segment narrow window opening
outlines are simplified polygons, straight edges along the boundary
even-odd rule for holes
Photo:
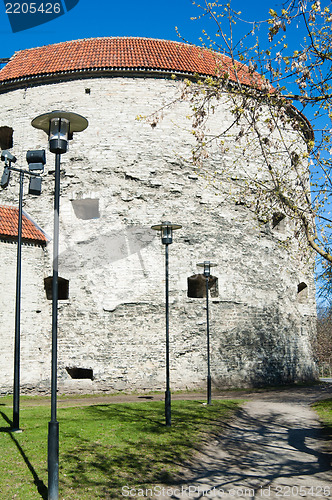
[[[187,283],[188,287],[187,292],[187,296],[191,298],[202,298],[206,297],[206,279],[204,275],[200,274],[196,274],[187,278]],[[219,294],[218,289],[218,278],[214,276],[209,276],[208,287],[211,297],[218,297]]]
[[[305,301],[308,297],[308,287],[306,283],[302,282],[298,284],[297,288],[297,292],[298,300],[301,302]]]
[[[1,128],[0,126],[0,148],[3,150],[11,149],[13,146],[13,129],[10,127],[6,126],[2,126]]]
[[[283,213],[279,212],[275,213],[274,212],[272,219],[272,229],[285,229],[285,216]]]
[[[66,367],[66,370],[69,375],[72,379],[88,379],[93,380],[94,378],[93,374],[93,370],[91,369],[76,367]]]
[[[69,298],[69,280],[63,279],[65,278],[58,277],[58,300],[68,300]],[[53,297],[52,290],[53,277],[51,276],[44,279],[44,288],[46,292],[46,296],[48,300],[52,300]]]
[[[99,199],[85,198],[87,199],[72,200],[72,204],[73,208],[75,214],[78,219],[87,220],[100,218],[99,205]]]
[[[292,166],[297,166],[299,164],[300,158],[299,154],[297,152],[293,151],[291,154],[291,162]]]
[[[91,91],[91,89],[90,88],[86,88],[85,91],[85,93],[90,95]]]

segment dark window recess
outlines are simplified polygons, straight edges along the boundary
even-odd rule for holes
[[[65,300],[69,299],[69,280],[63,279],[65,278],[58,277],[58,299],[61,300]],[[46,295],[48,300],[52,300],[52,289],[53,277],[51,276],[44,279],[44,288],[46,292]]]
[[[91,369],[75,367],[66,367],[66,370],[72,379],[88,379],[92,380],[94,379],[93,374],[93,370]]]
[[[298,293],[300,293],[304,291],[305,289],[306,291],[308,287],[307,287],[306,283],[302,282],[299,284],[298,285]]]
[[[11,149],[13,146],[13,129],[10,127],[6,126],[2,126],[1,128],[0,126],[0,148],[3,150]]]
[[[96,219],[100,217],[99,206],[99,199],[92,199],[88,198],[86,199],[72,200],[72,204],[76,217],[79,219],[85,220]]]
[[[86,94],[90,94],[91,93],[91,89],[90,88],[86,88],[85,91]]]
[[[201,298],[206,297],[206,279],[204,275],[200,274],[196,274],[187,278],[188,289],[187,292],[187,296],[193,298]],[[210,292],[211,297],[218,297],[218,278],[210,275],[208,283],[208,288]]]
[[[302,282],[298,284],[297,290],[298,296],[297,294],[299,302],[305,301],[308,297],[308,287],[306,283]]]
[[[285,216],[283,213],[279,212],[273,214],[272,223],[272,228],[284,229],[285,227]]]

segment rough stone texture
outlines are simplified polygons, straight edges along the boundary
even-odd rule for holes
[[[272,228],[272,222],[260,227],[245,206],[234,204],[220,180],[222,165],[237,158],[239,170],[255,169],[257,164],[243,165],[235,147],[222,157],[216,154],[207,162],[206,169],[214,174],[214,182],[205,173],[197,173],[188,162],[193,142],[189,124],[187,103],[179,102],[155,128],[135,118],[139,115],[146,115],[157,110],[176,95],[180,83],[160,78],[134,78],[129,75],[123,77],[86,79],[62,82],[11,91],[0,95],[1,114],[0,125],[14,128],[14,152],[20,165],[24,166],[26,149],[47,148],[47,134],[31,127],[30,122],[37,115],[58,109],[80,113],[89,120],[89,127],[83,132],[75,134],[68,152],[62,155],[60,221],[60,276],[69,280],[69,299],[59,303],[59,387],[60,391],[141,390],[163,389],[165,385],[164,250],[159,237],[149,226],[167,220],[182,224],[184,228],[174,233],[174,242],[170,247],[170,352],[172,389],[205,387],[206,371],[206,342],[205,299],[187,298],[187,277],[197,273],[196,263],[211,259],[219,264],[213,273],[218,279],[219,296],[211,299],[210,315],[211,331],[211,367],[213,383],[217,387],[283,383],[316,378],[309,339],[314,333],[315,305],[313,281],[310,268],[296,258],[296,246],[287,249],[280,245],[288,229]],[[49,383],[51,304],[46,298],[43,281],[52,271],[52,241],[45,250],[27,247],[24,251],[23,287],[26,349],[22,349],[21,370],[25,388],[45,389]],[[12,353],[9,332],[14,332],[15,254],[16,246],[2,243],[0,248],[2,292],[0,306],[1,330],[1,392],[10,391],[12,386]],[[41,198],[25,195],[24,208],[50,236],[53,232],[54,154],[48,153]],[[72,380],[66,370],[67,366],[93,369],[94,380]],[[1,204],[14,204],[18,198],[18,184],[13,181],[0,195]],[[226,108],[213,119],[212,128],[231,119]],[[306,282],[305,293],[297,294],[297,285]],[[72,200],[90,200],[83,204],[72,205]],[[296,136],[301,148],[305,147],[303,140]],[[88,219],[89,213],[98,218]]]
[[[49,317],[50,311],[50,306],[45,300],[43,287],[44,251],[42,247],[31,246],[22,244],[22,282],[20,335],[21,341],[20,349],[21,353],[22,365],[20,376],[20,381],[23,388],[31,388],[37,384],[40,391],[49,391],[50,367],[50,344],[51,340],[50,329],[45,324]],[[1,374],[1,393],[12,390],[12,380],[14,369],[15,304],[16,300],[16,266],[17,248],[16,244],[0,242],[1,282],[0,307],[1,342],[0,358]]]

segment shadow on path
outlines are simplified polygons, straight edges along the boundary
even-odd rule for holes
[[[315,415],[309,407],[304,405],[266,401],[248,401],[236,419],[231,423],[223,434],[206,443],[196,459],[189,464],[178,479],[176,493],[165,495],[161,498],[251,498],[264,498],[263,490],[269,498],[289,497],[293,499],[306,497],[311,498],[319,496],[331,499],[332,487],[332,478],[331,469],[332,455],[324,450],[324,437]],[[329,495],[324,495],[324,489]]]

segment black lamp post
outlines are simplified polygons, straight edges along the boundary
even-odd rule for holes
[[[206,279],[206,310],[207,332],[207,366],[208,370],[207,379],[207,404],[211,404],[211,384],[210,361],[210,346],[209,323],[209,292],[208,294],[209,286],[210,268],[218,265],[213,263],[209,261],[205,261],[202,263],[198,263],[197,266],[204,268],[203,274]]]
[[[170,381],[169,358],[169,268],[168,247],[172,242],[173,230],[181,229],[182,225],[173,224],[167,221],[157,225],[151,226],[152,229],[159,231],[161,231],[161,240],[165,247],[165,274],[166,278],[165,283],[166,311],[166,380],[165,403],[165,410],[166,426],[171,426],[171,404]]]
[[[66,153],[68,146],[68,142],[73,132],[79,132],[84,130],[88,125],[88,121],[80,115],[70,112],[58,111],[54,111],[39,116],[32,120],[31,125],[36,128],[42,130],[48,134],[50,151],[56,155],[55,160],[55,183],[54,208],[53,262],[52,301],[52,344],[51,389],[51,418],[48,429],[48,500],[58,500],[59,484],[59,425],[57,421],[57,335],[58,313],[58,264],[59,242],[59,218],[60,196],[60,168],[61,154]]]
[[[29,194],[41,195],[41,181],[40,174],[31,170],[30,165],[28,170],[13,167],[12,164],[16,162],[16,157],[12,155],[9,151],[6,150],[1,152],[1,160],[5,162],[5,168],[0,182],[1,188],[5,188],[9,185],[11,171],[19,172],[19,180],[20,184],[19,195],[18,230],[17,251],[16,280],[15,326],[14,349],[14,369],[13,392],[13,424],[12,431],[19,431],[20,427],[20,419],[19,415],[20,411],[20,328],[21,306],[21,267],[22,245],[22,229],[23,195],[24,175],[30,176],[29,190]],[[45,150],[40,151],[35,151],[36,155],[36,161],[34,170],[43,170],[45,162]]]

